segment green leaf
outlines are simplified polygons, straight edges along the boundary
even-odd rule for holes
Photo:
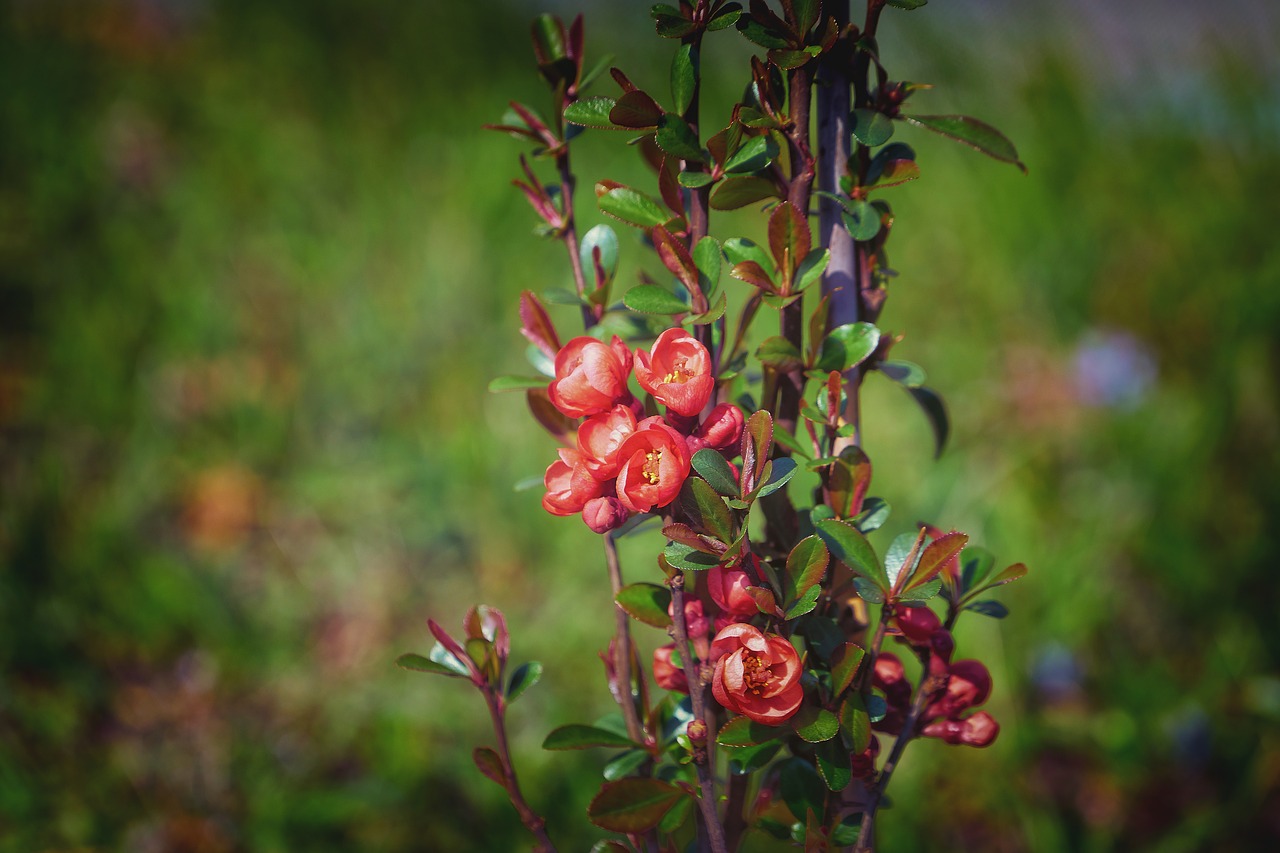
[[[926,601],[938,594],[942,586],[942,578],[935,578],[921,585],[913,587],[897,595],[896,600],[905,602],[912,601]]]
[[[781,738],[789,733],[789,728],[778,726],[769,726],[756,722],[745,716],[740,716],[731,720],[720,729],[715,742],[723,747],[738,748],[756,746]]]
[[[506,774],[498,754],[492,749],[488,747],[479,747],[473,750],[473,760],[480,772],[503,788],[507,788]]]
[[[529,661],[518,667],[509,680],[506,692],[507,703],[513,702],[529,688],[536,684],[540,680],[543,670],[543,665],[537,661]]]
[[[910,571],[915,567],[907,565],[909,558],[913,563],[917,562],[921,556],[915,545],[922,540],[924,533],[922,531],[915,533],[901,533],[893,539],[886,553],[884,561],[886,573],[891,585],[896,585],[899,575],[906,571]],[[913,550],[917,550],[913,555]]]
[[[546,388],[550,381],[545,377],[528,377],[511,375],[494,378],[488,385],[488,390],[492,393],[497,393],[514,390],[525,390],[531,388]]]
[[[864,361],[875,352],[880,340],[880,331],[875,325],[865,322],[857,322],[839,326],[834,329],[823,339],[821,352],[815,369],[825,372],[836,371],[843,372]]]
[[[783,582],[784,600],[790,602],[795,600],[801,591],[808,590],[815,584],[820,584],[826,572],[830,559],[829,551],[820,537],[816,535],[809,535],[796,544],[787,557]]]
[[[934,578],[951,558],[956,556],[968,541],[968,535],[957,532],[950,532],[932,541],[925,547],[914,573],[906,584],[905,589],[909,590],[914,587],[923,585]]]
[[[919,388],[926,380],[926,375],[923,369],[917,364],[903,360],[886,360],[877,365],[878,369],[886,376],[895,382],[907,388]]]
[[[648,196],[628,187],[617,187],[607,191],[598,197],[598,206],[602,212],[627,223],[641,227],[648,228],[664,224],[670,218],[664,210]]]
[[[781,33],[763,24],[748,16],[738,18],[737,25],[740,32],[749,40],[767,49],[786,49],[790,44],[785,33]]]
[[[855,576],[853,579],[855,590],[861,598],[869,603],[876,604],[882,604],[885,600],[886,589],[879,586],[873,581],[867,578],[860,576]]]
[[[609,118],[610,112],[616,107],[616,101],[610,97],[597,96],[576,101],[565,107],[564,118],[569,123],[586,127],[608,129],[619,129]]]
[[[681,504],[690,517],[696,517],[700,525],[710,534],[723,542],[728,543],[734,540],[734,525],[732,513],[716,490],[703,479],[688,477],[682,487]]]
[[[743,458],[740,481],[744,495],[755,490],[758,482],[762,477],[765,468],[770,464],[769,460],[772,443],[773,420],[768,410],[759,410],[748,418],[744,427],[745,434]]]
[[[812,452],[812,448],[806,448],[789,432],[775,425],[774,438],[776,443],[785,448],[794,455],[808,460]],[[537,485],[541,485],[544,481],[540,476],[537,481]]]
[[[996,619],[1002,619],[1006,617],[1009,612],[1007,607],[1000,602],[993,599],[980,600],[965,606],[963,609],[968,610]]]
[[[868,202],[860,200],[852,200],[845,205],[846,209],[842,216],[843,221],[852,238],[857,241],[868,241],[872,239],[879,233],[882,223],[880,211]]]
[[[458,669],[417,654],[407,653],[399,656],[395,662],[397,666],[408,670],[442,675],[450,677],[469,677],[469,672],[464,668]]]
[[[818,599],[821,595],[823,589],[818,585],[812,586],[785,611],[784,618],[789,621],[812,612],[816,608]]]
[[[802,66],[813,58],[813,54],[806,50],[775,49],[768,51],[767,58],[772,64],[784,70],[791,70]]]
[[[657,628],[666,628],[672,621],[668,611],[671,599],[670,589],[650,583],[633,583],[620,589],[615,599],[618,605],[631,616],[639,621]]]
[[[667,812],[687,794],[682,789],[656,779],[641,777],[630,777],[605,784],[588,806],[588,819],[597,826],[610,831],[630,834],[647,832],[657,826]]]
[[[794,816],[803,821],[809,812],[819,815],[824,814],[826,786],[812,766],[806,761],[796,756],[780,764],[780,785],[782,797]]]
[[[906,183],[919,178],[920,174],[919,165],[912,160],[901,159],[886,162],[871,187],[877,190],[886,189]]]
[[[620,96],[609,116],[612,123],[628,129],[648,129],[657,127],[662,119],[663,111],[653,98],[641,90],[633,89]]]
[[[892,137],[894,129],[892,121],[889,117],[878,111],[870,109],[854,109],[851,115],[851,133],[863,144],[870,147],[882,145]]]
[[[727,309],[727,294],[722,292],[719,297],[710,309],[703,313],[689,316],[680,321],[683,326],[701,325],[706,325],[714,322],[724,315]]]
[[[557,728],[547,735],[542,745],[545,750],[568,750],[598,747],[611,748],[633,748],[641,746],[623,735],[593,726],[581,724],[571,724]]]
[[[830,253],[828,249],[819,247],[812,250],[804,257],[796,271],[793,289],[799,291],[820,280],[822,274],[828,266],[830,258]]]
[[[723,254],[719,244],[715,239],[709,236],[705,236],[693,247],[692,256],[699,275],[699,286],[709,298],[717,289],[722,269]]]
[[[1027,567],[1021,563],[1015,563],[1002,571],[989,583],[983,589],[984,591],[1019,579],[1025,576],[1028,571]]]
[[[673,57],[670,74],[674,113],[684,114],[690,105],[697,86],[699,57],[691,44],[680,45]]]
[[[606,764],[603,770],[603,775],[606,780],[613,781],[624,778],[645,764],[651,757],[645,749],[637,749],[624,752]]]
[[[840,715],[840,726],[846,744],[852,754],[860,754],[866,750],[870,744],[871,734],[871,722],[862,695],[856,692],[849,695],[841,706]]]
[[[860,834],[862,817],[861,813],[856,813],[847,816],[832,828],[830,839],[831,845],[837,848],[851,847],[855,845]],[[926,0],[920,0],[921,4]]]
[[[761,363],[772,367],[781,372],[786,372],[801,366],[803,362],[800,352],[787,338],[780,335],[776,335],[765,339],[757,349],[755,355]],[[542,384],[546,385],[546,380],[542,380]]]
[[[781,457],[772,461],[772,472],[765,485],[759,487],[755,497],[765,497],[783,488],[793,476],[797,469],[797,463],[788,457]]]
[[[783,746],[783,742],[774,740],[755,746],[734,748],[726,753],[730,772],[736,775],[744,775],[766,767]],[[789,733],[789,729],[784,729],[784,733]]]
[[[958,115],[911,115],[901,114],[900,118],[912,124],[922,127],[971,147],[998,160],[1015,165],[1026,174],[1027,170],[1025,165],[1019,160],[1016,149],[1012,142],[994,127],[971,117]]]
[[[712,208],[718,210],[734,210],[767,199],[777,197],[777,188],[773,182],[764,178],[751,176],[743,177],[731,176],[718,183],[710,194],[709,203]]]
[[[768,222],[768,232],[769,244],[775,266],[782,274],[784,281],[790,281],[794,270],[802,259],[810,253],[812,237],[807,220],[790,202],[784,201],[773,209]]]
[[[699,551],[677,542],[673,542],[664,549],[663,555],[673,568],[690,571],[700,571],[710,569],[720,563],[715,556]]]
[[[964,590],[973,589],[984,582],[994,567],[995,557],[991,552],[978,546],[971,546],[966,548],[962,554],[962,581]]]
[[[891,508],[887,501],[878,497],[869,497],[864,500],[862,510],[852,521],[857,528],[865,534],[878,529],[886,522],[891,512]]]
[[[681,828],[687,821],[694,808],[695,803],[692,797],[687,797],[677,801],[675,805],[667,813],[659,823],[657,830],[660,835],[669,836]]]
[[[696,189],[712,183],[716,180],[712,175],[706,172],[692,171],[681,171],[677,177],[678,183],[683,187],[691,189]]]
[[[771,263],[768,253],[765,249],[747,238],[735,237],[727,239],[723,244],[725,255],[731,265],[736,265],[747,262],[753,262],[762,268],[768,267]]]
[[[563,26],[560,21],[553,16],[545,13],[539,15],[534,19],[531,29],[538,61],[541,64],[549,64],[566,57]]]
[[[430,661],[443,666],[460,676],[470,678],[471,672],[465,662],[456,657],[441,644],[436,643],[429,654]]]
[[[615,231],[608,224],[599,224],[591,228],[582,238],[579,247],[579,256],[588,281],[594,281],[594,272],[595,266],[593,256],[595,248],[600,249],[602,267],[606,275],[606,281],[612,280],[616,273],[618,262],[619,242]]]
[[[708,31],[717,31],[734,25],[742,14],[742,8],[740,4],[736,3],[730,3],[725,6],[712,18],[708,21],[707,28]]]
[[[692,467],[720,495],[731,497],[737,497],[740,493],[738,483],[732,470],[719,452],[710,448],[703,448],[695,453],[692,458]]]
[[[945,405],[940,395],[931,389],[922,386],[907,388],[908,391],[924,413],[932,429],[935,441],[935,458],[940,457],[945,447],[949,434],[949,420]]]
[[[829,790],[836,792],[841,791],[852,782],[852,771],[849,753],[844,748],[840,741],[832,739],[821,744],[815,750],[818,770]]]
[[[800,710],[790,721],[793,728],[802,739],[810,743],[820,743],[834,738],[839,733],[839,721],[835,714],[828,710],[811,706],[802,706]]]
[[[778,155],[779,151],[778,145],[770,134],[752,137],[733,153],[728,156],[724,164],[724,170],[731,174],[744,174],[756,172],[767,167]]]
[[[624,296],[624,304],[630,309],[640,313],[669,315],[689,312],[690,306],[662,286],[654,284],[640,284],[631,288]]]
[[[830,550],[831,555],[844,564],[857,574],[872,581],[883,590],[889,589],[890,583],[871,545],[862,534],[850,525],[835,519],[820,520],[815,525],[819,534]]]
[[[660,118],[654,140],[664,152],[674,157],[687,161],[704,162],[706,158],[696,135],[684,119],[672,112]]]
[[[853,643],[845,643],[837,650],[831,665],[832,696],[839,697],[850,686],[866,654],[863,648]]]

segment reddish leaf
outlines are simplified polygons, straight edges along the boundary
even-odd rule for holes
[[[527,290],[522,292],[519,302],[519,313],[522,324],[521,333],[550,358],[554,360],[561,346],[556,330],[544,307],[532,291]]]
[[[789,202],[785,201],[776,207],[770,217],[768,225],[769,244],[775,263],[783,278],[782,294],[789,293],[792,276],[796,267],[809,252],[812,242],[811,234],[806,218]]]
[[[508,656],[510,648],[510,640],[505,618],[499,609],[485,605],[476,605],[470,609],[464,618],[464,627],[470,639],[484,639],[492,641],[500,659],[505,660]]]
[[[644,833],[656,827],[663,817],[679,800],[687,795],[682,789],[653,778],[630,777],[605,784],[588,806],[588,816],[592,823],[606,830],[623,833]]]
[[[761,289],[769,293],[777,293],[777,288],[773,281],[766,271],[756,261],[744,261],[735,265],[731,270],[730,275],[735,278]]]
[[[872,466],[869,459],[861,449],[855,446],[851,446],[844,449],[825,474],[826,486],[831,502],[831,507],[838,518],[851,518],[860,512],[868,489],[872,474]]]
[[[700,294],[700,290],[696,265],[690,253],[683,243],[675,238],[662,225],[651,229],[651,237],[660,258],[664,264],[681,282],[691,294]]]
[[[683,192],[678,180],[680,172],[678,158],[663,156],[658,171],[660,195],[668,208],[677,216],[684,216]]]
[[[646,93],[636,88],[624,93],[617,101],[608,118],[616,125],[634,129],[649,129],[657,126],[663,114],[661,107]]]
[[[493,749],[486,747],[478,747],[473,752],[473,760],[481,773],[505,789],[507,785],[506,775],[499,757]]]
[[[921,586],[931,580],[952,560],[956,558],[968,540],[968,535],[953,531],[935,539],[925,548],[914,574],[903,589],[908,590]]]
[[[572,446],[575,442],[578,422],[563,415],[551,402],[545,388],[533,388],[526,391],[526,400],[533,416],[548,432],[562,444]]]

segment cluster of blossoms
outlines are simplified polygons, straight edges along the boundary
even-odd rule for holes
[[[566,516],[580,513],[587,526],[598,534],[619,528],[632,515],[667,506],[676,498],[689,474],[692,454],[705,447],[736,455],[744,419],[739,407],[721,403],[701,418],[715,388],[710,355],[700,342],[680,328],[663,331],[649,351],[630,351],[616,335],[609,344],[584,336],[572,339],[559,350],[555,359],[555,379],[548,387],[549,400],[566,418],[583,419],[577,430],[576,447],[563,447],[545,473],[543,507],[552,514]],[[627,385],[632,372],[641,389],[666,408],[666,415],[646,415],[645,407]]]

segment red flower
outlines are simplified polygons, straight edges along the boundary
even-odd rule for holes
[[[873,672],[873,685],[881,689],[885,696],[887,708],[885,716],[879,721],[872,724],[876,730],[895,735],[902,731],[911,701],[912,687],[906,678],[903,666],[897,656],[887,652],[882,652],[876,657]]]
[[[962,720],[942,719],[925,726],[922,732],[923,736],[940,738],[946,743],[954,745],[967,745],[979,748],[989,746],[996,738],[999,732],[999,724],[989,713],[982,711]]]
[[[709,400],[714,387],[710,356],[705,347],[683,329],[673,328],[665,331],[657,339],[648,353],[637,349],[635,356],[635,375],[641,387],[674,412],[687,417],[698,415]]]
[[[584,464],[598,480],[608,480],[616,476],[618,465],[617,452],[624,440],[635,431],[637,424],[635,415],[628,407],[619,405],[607,412],[587,418],[578,429],[577,438],[578,448],[584,458]]]
[[[923,646],[929,645],[935,633],[942,630],[941,621],[934,611],[927,606],[912,607],[908,606],[899,606],[894,608],[891,626],[891,633],[898,633],[912,645]]]
[[[716,661],[712,682],[713,695],[720,704],[757,722],[768,725],[778,725],[796,713],[803,699],[800,658],[791,643],[781,636],[765,633],[746,623],[735,623],[720,631],[713,641],[709,657]]]
[[[731,616],[744,617],[752,616],[759,612],[756,601],[746,589],[753,584],[746,571],[737,568],[727,569],[718,565],[711,568],[707,575],[708,591],[713,602],[722,610]],[[749,559],[755,559],[753,554]]]
[[[568,448],[562,448],[558,451],[560,458],[546,469],[544,481],[547,491],[542,500],[543,508],[554,515],[565,516],[581,512],[587,502],[601,495],[603,490],[601,483],[592,476],[579,452]]]
[[[592,531],[601,534],[608,532],[622,526],[628,520],[629,512],[615,496],[600,496],[587,501],[582,510],[583,520]]]
[[[656,506],[660,508],[671,503],[679,493],[690,469],[690,457],[684,437],[670,427],[659,417],[652,417],[640,422],[636,431],[626,438],[617,451],[618,468],[616,485],[618,497],[625,506],[634,512],[644,513]]]
[[[991,693],[992,681],[989,671],[980,661],[969,659],[957,661],[948,665],[935,656],[931,660],[931,672],[946,676],[945,692],[934,697],[924,712],[924,719],[943,717],[954,720],[964,711],[984,703]]]
[[[744,423],[744,415],[739,407],[730,403],[722,403],[713,408],[708,416],[688,439],[690,445],[691,453],[706,447],[721,450],[738,447]]]
[[[570,340],[558,353],[555,360],[556,379],[548,386],[549,399],[557,409],[568,417],[575,418],[594,415],[610,410],[616,403],[625,401],[631,395],[626,384],[632,361],[629,350],[617,335],[609,346],[591,337],[582,336]]]
[[[674,665],[671,659],[674,648],[674,643],[655,648],[653,668],[655,681],[661,689],[688,694],[688,682],[684,670]]]

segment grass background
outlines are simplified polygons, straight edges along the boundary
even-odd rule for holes
[[[506,850],[528,845],[502,793],[471,767],[469,747],[489,740],[478,700],[462,687],[395,669],[396,654],[429,649],[426,615],[453,626],[473,601],[503,607],[515,633],[515,658],[543,660],[548,673],[512,712],[523,782],[563,849],[585,849],[597,835],[582,819],[604,758],[539,750],[546,731],[608,711],[598,654],[609,636],[607,583],[592,535],[577,523],[549,518],[511,483],[541,472],[553,452],[514,396],[485,394],[490,377],[523,370],[514,301],[519,291],[566,284],[559,247],[530,236],[533,217],[510,185],[520,144],[479,128],[514,98],[542,105],[525,32],[534,4],[174,0],[10,1],[0,12],[0,850]],[[1013,615],[960,626],[959,649],[991,663],[1001,738],[987,751],[914,744],[883,822],[884,850],[1262,850],[1280,845],[1280,636],[1275,617],[1280,541],[1280,87],[1280,17],[1269,4],[987,2],[886,11],[881,50],[893,75],[937,84],[917,110],[970,113],[996,123],[1016,141],[1030,176],[906,127],[897,135],[917,147],[925,178],[894,192],[893,285],[882,327],[908,333],[898,352],[924,366],[951,406],[953,443],[934,463],[926,424],[899,390],[869,381],[865,444],[895,515],[883,542],[921,517],[959,528],[1032,575],[1004,593]],[[643,3],[588,9],[588,53],[612,52],[640,84],[664,91],[670,45],[651,37]],[[644,170],[616,138],[587,135],[575,145],[586,224],[599,221],[588,187],[603,176],[644,185]],[[728,111],[750,45],[728,32],[708,42],[708,111]],[[628,578],[652,573],[653,534],[623,549]],[[748,215],[713,222],[720,238],[758,227]],[[622,234],[624,271],[647,261],[633,234]]]

